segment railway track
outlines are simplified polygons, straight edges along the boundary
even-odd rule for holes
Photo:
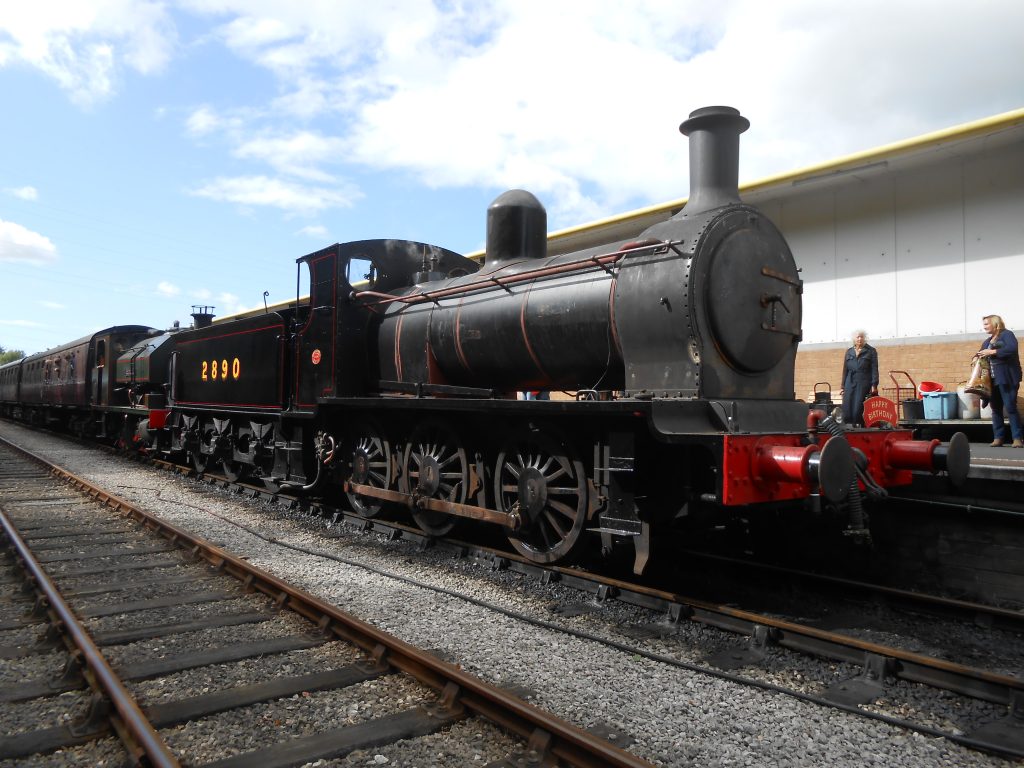
[[[538,616],[515,615],[516,620],[574,637],[595,648],[599,644],[634,659],[643,659],[688,673],[781,694],[822,707],[832,708],[987,752],[1016,757],[1023,755],[1019,668],[1005,673],[974,669],[943,656],[941,648],[910,649],[859,637],[849,631],[831,632],[774,615],[711,602],[569,569],[544,569],[503,552],[461,543],[432,540],[405,526],[376,519],[369,521],[341,511],[283,498],[281,504],[264,507],[251,534],[263,537],[267,549],[287,549],[322,561],[351,562],[330,550],[293,543],[273,532],[296,523],[340,541],[365,540],[369,531],[407,552],[422,549],[425,559],[443,560],[445,551],[453,553],[450,567],[463,573],[483,565],[493,578],[520,581],[519,590],[535,578],[538,583],[527,588],[555,596],[550,614]],[[989,607],[961,604],[958,609],[975,621],[1019,628],[1019,614],[1011,611],[982,614]],[[269,494],[210,476],[201,486],[226,488],[230,494],[268,498]],[[446,593],[456,599],[469,600],[460,589],[446,590],[416,581],[415,586]],[[377,572],[371,578],[404,579],[393,573]],[[487,611],[510,614],[501,605],[483,605]],[[749,637],[749,642],[736,643],[736,633]],[[725,630],[711,637],[706,629]],[[672,708],[676,694],[665,705]]]
[[[493,549],[462,541],[427,537],[416,529],[393,521],[365,519],[346,511],[241,485],[213,473],[203,481],[227,490],[278,499],[293,509],[303,508],[312,517],[326,518],[331,525],[375,532],[388,539],[407,538],[422,546],[448,547],[457,557],[472,556],[489,564],[492,569],[517,573],[547,583],[556,582],[584,596],[582,600],[569,600],[556,611],[561,616],[587,615],[615,602],[647,610],[649,618],[623,631],[628,643],[583,632],[582,637],[657,661],[794,696],[826,707],[837,708],[987,752],[1024,758],[1024,662],[1015,651],[1005,664],[1014,667],[1007,672],[993,671],[954,660],[963,647],[954,650],[932,645],[927,653],[907,646],[866,615],[854,619],[845,612],[817,617],[809,623],[712,601],[580,569],[538,565],[505,550]],[[747,572],[748,581],[771,578],[778,583],[787,578],[833,596],[856,597],[864,614],[872,614],[871,600],[915,616],[919,623],[931,620],[964,622],[1004,632],[1010,649],[1024,638],[1024,612],[852,580],[690,553],[694,557]],[[982,724],[964,731],[951,722],[938,726],[923,723],[921,719],[890,714],[889,710],[919,710],[915,688],[922,686],[956,695],[980,704]],[[757,675],[739,676],[733,670],[782,665],[778,652],[790,652],[838,663],[838,674],[822,681],[815,691],[775,683]],[[746,637],[741,644],[728,643],[694,664],[662,651],[687,622]],[[864,625],[893,641],[888,643],[864,639]],[[636,642],[650,640],[665,641],[645,649]],[[832,632],[822,626],[831,623],[850,629]],[[887,707],[874,706],[883,699]]]
[[[0,685],[8,732],[0,740],[0,759],[14,761],[57,750],[76,750],[85,762],[124,758],[152,765],[293,766],[370,749],[417,750],[416,743],[442,731],[457,731],[454,739],[487,733],[466,748],[491,753],[490,762],[549,761],[556,764],[641,766],[648,763],[527,703],[512,692],[487,684],[429,652],[397,639],[205,541],[156,518],[77,477],[1,445],[0,518],[10,555],[27,579],[19,582],[13,561],[0,577],[9,594],[0,611],[1,654],[8,659]]]
[[[850,629],[831,631],[773,614],[707,601],[579,570],[533,564],[508,553],[450,541],[435,545],[450,548],[455,558],[477,557],[495,571],[536,579],[539,584],[558,587],[560,595],[551,620],[533,618],[489,604],[491,610],[641,658],[699,674],[779,693],[990,753],[1024,759],[1024,683],[1019,665],[1009,672],[995,672],[950,659],[946,648],[909,649],[866,614],[841,625]],[[948,616],[969,617],[990,629],[992,623],[1015,628],[1004,636],[1011,644],[1020,644],[1022,620],[1020,613],[961,601],[947,601],[882,589],[879,594]],[[376,531],[391,540],[401,537],[387,524],[355,518],[348,521],[361,531]],[[586,620],[617,613],[627,615],[626,620],[609,618],[615,630],[594,633]],[[326,552],[276,541],[301,553],[351,563]],[[859,637],[863,626],[873,626],[889,643]],[[696,644],[689,628],[721,630],[713,639],[702,633]],[[969,718],[977,724],[964,730],[955,713],[973,710]],[[935,691],[943,705],[933,710],[928,702]],[[871,585],[858,585],[869,594]],[[418,580],[414,585],[434,589]]]

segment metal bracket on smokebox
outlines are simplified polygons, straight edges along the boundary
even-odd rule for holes
[[[824,698],[832,702],[853,706],[870,703],[885,695],[885,679],[889,674],[892,660],[884,656],[870,653],[866,655],[863,670],[860,676],[835,683],[828,688],[823,694]]]
[[[730,670],[758,664],[766,658],[774,634],[771,628],[763,625],[755,624],[751,635],[746,646],[737,648],[730,648],[708,656],[707,661],[722,670]]]
[[[1019,754],[1024,751],[1024,693],[1013,691],[1007,715],[1000,719],[983,725],[968,734],[968,737],[984,746],[990,746],[994,749],[1002,752]]]

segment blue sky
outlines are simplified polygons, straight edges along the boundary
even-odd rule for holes
[[[221,315],[295,295],[295,258],[334,242],[382,237],[417,239],[467,253],[483,246],[486,206],[506,188],[528,188],[546,204],[552,231],[687,195],[687,142],[676,130],[691,109],[711,104],[735,105],[753,122],[742,142],[740,178],[747,181],[1024,106],[1024,4],[1005,0],[979,3],[641,0],[400,0],[370,3],[323,0],[184,0],[177,2],[114,0],[0,0],[0,346],[32,353],[113,324],[187,324],[191,304],[212,304]]]

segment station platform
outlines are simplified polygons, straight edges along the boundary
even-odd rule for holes
[[[983,479],[1017,481],[1024,481],[1024,449],[1010,447],[1009,442],[1002,447],[991,447],[990,441],[983,443],[971,442],[971,462],[968,479]]]
[[[990,419],[903,419],[897,424],[901,428],[914,430],[916,436],[922,439],[930,439],[937,438],[947,442],[953,434],[959,431],[964,433],[972,443],[990,443],[992,439],[992,427]]]
[[[968,476],[968,480],[981,479],[1011,481],[1024,481],[1024,449],[1016,449],[1009,446],[1012,441],[1008,436],[1004,447],[992,447],[992,426],[989,420],[973,419],[975,420],[953,419],[949,420],[900,420],[899,427],[914,430],[915,436],[921,439],[938,439],[946,442],[957,432],[963,432],[970,442],[971,454],[971,466]],[[1009,424],[1006,431],[1009,435]]]

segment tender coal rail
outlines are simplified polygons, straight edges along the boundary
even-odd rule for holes
[[[494,765],[522,762],[583,766],[640,766],[648,763],[525,702],[511,692],[485,683],[434,655],[388,635],[191,534],[152,517],[136,507],[34,457],[27,457],[0,443],[0,516],[11,562],[0,575],[10,597],[0,604],[0,654],[8,660],[0,684],[0,708],[9,713],[0,742],[0,760],[12,762],[53,750],[90,749],[79,760],[117,760],[117,749],[125,749],[132,762],[163,766],[183,764],[293,766],[436,733],[473,718],[496,733]],[[182,675],[208,674],[207,684],[180,696]],[[245,663],[259,670],[241,681],[230,670]],[[320,727],[311,727],[296,710],[305,707]],[[28,579],[18,582],[15,562]]]

